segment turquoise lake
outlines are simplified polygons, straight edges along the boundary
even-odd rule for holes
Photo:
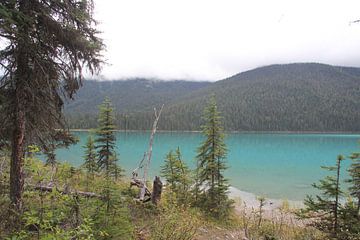
[[[334,165],[338,154],[348,156],[353,152],[360,151],[359,144],[360,134],[289,134],[281,133],[277,134],[271,133],[227,133],[226,138],[226,143],[229,150],[227,158],[228,168],[224,174],[230,181],[231,185],[241,190],[270,198],[278,199],[301,200],[308,194],[316,194],[315,190],[311,187],[312,183],[316,182],[329,173],[320,168],[319,166]],[[153,155],[150,170],[150,181],[154,175],[159,175],[160,167],[163,163],[165,156],[171,149],[175,149],[179,146],[185,161],[191,168],[195,166],[196,149],[204,139],[201,133],[179,132],[158,132],[154,138]],[[136,168],[148,146],[150,132],[117,132],[117,151],[120,158],[119,163],[126,171],[126,176],[130,177],[132,170]],[[84,150],[84,145],[89,132],[73,132],[80,139],[79,143],[67,149],[57,149],[57,157],[59,161],[66,161],[76,166],[82,165]],[[351,164],[350,160],[346,160],[343,165],[343,179],[347,178],[346,168]]]

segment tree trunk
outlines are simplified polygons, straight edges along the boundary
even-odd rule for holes
[[[30,75],[31,71],[29,67],[29,46],[26,44],[30,42],[28,34],[28,28],[27,24],[18,25],[18,30],[22,33],[18,43],[17,52],[16,56],[17,68],[15,72],[15,91],[14,110],[15,108],[14,117],[14,126],[12,136],[12,148],[10,168],[10,199],[15,211],[21,211],[22,207],[22,196],[24,181],[23,169],[25,152],[25,138],[26,118],[25,114],[26,92],[24,86],[26,82],[30,81]],[[19,2],[19,11],[25,15],[25,16],[29,14],[31,4],[30,1],[24,0]]]
[[[359,218],[360,214],[360,212],[359,214],[360,208],[360,195],[358,195],[357,209],[357,214]]]
[[[153,204],[157,205],[161,198],[162,189],[163,185],[159,177],[157,176],[156,176],[154,181],[153,184],[153,188],[152,195],[151,199]]]
[[[338,215],[339,197],[340,191],[339,187],[340,171],[342,157],[340,156],[338,156],[337,163],[337,169],[336,186],[335,204],[334,207],[334,235],[336,238],[338,231]]]
[[[22,207],[22,196],[24,181],[23,169],[24,161],[25,124],[25,112],[18,107],[15,120],[15,127],[13,132],[12,151],[11,157],[10,176],[10,199],[12,204],[17,211],[21,211]]]

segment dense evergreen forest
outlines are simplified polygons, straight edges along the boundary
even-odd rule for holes
[[[273,65],[248,71],[214,83],[179,82],[167,82],[143,80],[132,81],[102,82],[86,81],[84,88],[79,91],[76,102],[66,106],[65,111],[70,128],[90,128],[96,126],[96,107],[107,94],[114,103],[117,115],[115,122],[119,129],[136,130],[148,129],[151,124],[152,108],[165,104],[162,120],[158,129],[167,130],[200,130],[201,123],[201,113],[209,96],[214,93],[218,101],[218,106],[224,117],[225,130],[246,131],[345,131],[356,132],[360,131],[360,68],[340,67],[314,63],[300,63],[296,64]]]

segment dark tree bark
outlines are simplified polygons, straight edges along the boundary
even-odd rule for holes
[[[15,74],[15,86],[14,93],[15,97],[13,103],[15,111],[14,116],[14,123],[12,141],[12,148],[10,168],[10,199],[13,206],[17,211],[21,211],[22,207],[22,195],[24,182],[23,165],[24,165],[25,145],[26,116],[24,100],[26,93],[26,89],[25,87],[26,83],[29,79],[30,70],[29,63],[29,49],[27,45],[29,41],[28,30],[28,24],[17,25],[21,33],[19,33],[18,48],[15,55],[15,58],[18,64]],[[30,10],[29,1],[24,0],[19,2],[19,10],[25,14],[28,14]]]
[[[81,85],[82,79],[82,69],[86,68],[92,73],[99,72],[102,61],[100,52],[103,48],[102,40],[97,37],[98,32],[95,28],[96,22],[93,18],[93,0],[73,0],[69,1],[55,0],[0,0],[0,66],[1,77],[0,82],[1,111],[0,118],[0,142],[12,146],[10,173],[10,200],[16,211],[21,210],[22,202],[24,153],[28,144],[37,144],[43,148],[52,144],[57,140],[59,129],[65,129],[65,124],[62,113],[63,100],[67,98],[71,99]]]
[[[161,196],[162,190],[163,185],[160,179],[160,177],[156,176],[154,181],[153,184],[153,188],[152,195],[151,199],[153,204],[157,205],[160,200],[161,200]]]
[[[16,115],[16,125],[14,131],[14,135],[12,145],[12,149],[10,171],[10,198],[13,205],[17,211],[20,211],[22,207],[22,196],[24,181],[23,169],[24,161],[24,152],[25,130],[25,115],[23,111],[19,110]]]

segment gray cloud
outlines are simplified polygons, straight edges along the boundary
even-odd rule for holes
[[[350,22],[360,18],[359,8],[360,4],[359,0],[319,0],[315,1],[305,0],[276,0],[272,1],[260,0],[172,0],[155,0],[151,1],[143,0],[110,0],[104,1],[96,0],[96,17],[102,23],[98,26],[103,32],[102,36],[107,46],[107,51],[105,55],[108,60],[109,66],[105,66],[101,76],[105,79],[113,79],[137,77],[146,77],[166,79],[218,80],[245,70],[269,64],[296,62],[319,62],[337,65],[360,66],[360,24],[350,24]]]

